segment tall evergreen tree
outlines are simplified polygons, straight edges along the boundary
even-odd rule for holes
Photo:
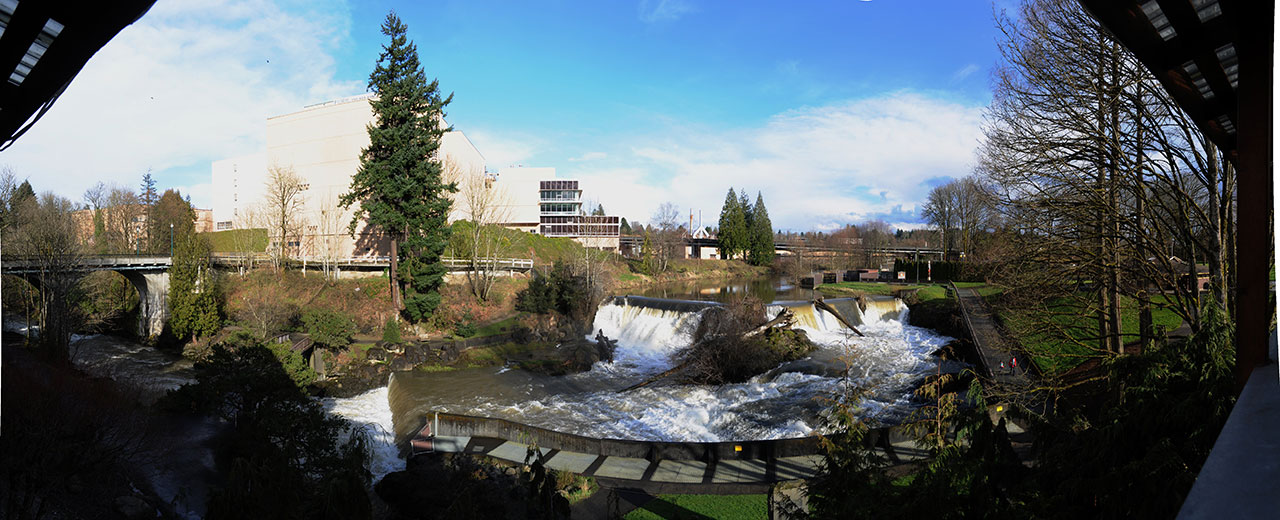
[[[626,218],[624,217],[620,219],[620,234],[624,235],[628,235],[632,234],[632,230]]]
[[[739,198],[732,187],[728,192],[720,215],[718,236],[720,257],[726,259],[731,258],[746,250],[745,234],[746,226],[746,215]]]
[[[156,191],[155,182],[149,170],[144,176],[140,187],[139,198],[142,205],[145,222],[146,239],[144,243],[150,248],[153,244],[153,233],[152,210],[159,200]],[[152,248],[147,250],[148,253],[153,252]]]
[[[211,247],[206,238],[192,233],[181,235],[176,246],[170,278],[168,301],[170,312],[169,324],[174,335],[182,339],[207,336],[216,332],[220,327],[219,307],[211,259]]]
[[[348,228],[353,235],[363,218],[390,238],[392,250],[390,272],[393,303],[411,320],[420,321],[428,317],[440,302],[438,290],[446,271],[440,259],[448,244],[450,228],[446,224],[451,202],[448,195],[457,191],[456,183],[445,183],[443,166],[438,156],[441,138],[449,129],[443,124],[444,109],[453,96],[441,97],[437,81],[427,82],[414,45],[406,36],[407,28],[392,11],[385,19],[381,32],[391,39],[384,47],[368,83],[368,89],[378,95],[371,102],[377,121],[367,127],[371,145],[362,151],[362,160],[349,189],[339,200],[344,208],[360,203]]]
[[[771,222],[761,194],[758,192],[756,201],[752,208],[751,215],[751,245],[749,255],[749,262],[754,265],[771,265],[775,257],[774,240],[774,234]]]
[[[195,219],[195,214],[189,200],[183,198],[180,192],[174,189],[167,189],[152,206],[147,223],[148,234],[153,238],[148,250],[154,254],[170,254],[184,238],[195,233],[194,225]]]
[[[738,236],[738,250],[741,252],[742,260],[749,260],[750,253],[752,248],[754,223],[753,220],[753,209],[745,189],[738,190],[739,200],[739,208],[743,215],[743,221]]]

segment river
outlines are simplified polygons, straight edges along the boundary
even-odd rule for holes
[[[776,301],[767,309],[770,315],[787,306],[797,315],[798,324],[820,348],[808,358],[781,366],[745,383],[716,386],[690,385],[649,386],[626,392],[619,391],[671,367],[671,355],[692,342],[691,335],[701,317],[700,310],[665,310],[660,303],[647,298],[606,303],[598,309],[592,328],[619,342],[613,363],[597,363],[590,371],[566,376],[547,376],[504,368],[483,368],[434,373],[404,372],[394,374],[389,384],[389,399],[399,437],[411,434],[429,412],[447,412],[501,418],[554,430],[596,437],[684,442],[774,439],[807,436],[823,428],[823,412],[844,394],[844,385],[851,381],[867,392],[861,408],[863,416],[875,423],[894,424],[913,408],[911,392],[915,381],[935,367],[929,354],[950,340],[927,329],[909,326],[907,306],[895,298],[870,299],[865,313],[850,299],[828,300],[867,335],[859,338],[807,301]]]
[[[914,383],[935,367],[929,354],[951,339],[909,324],[909,312],[899,299],[872,298],[864,312],[850,299],[828,300],[867,335],[859,338],[807,301],[808,294],[775,280],[747,283],[688,284],[680,288],[662,287],[646,291],[647,296],[715,301],[744,292],[771,301],[770,316],[784,306],[796,313],[798,324],[820,347],[811,357],[781,366],[745,383],[717,386],[682,385],[652,386],[626,392],[618,391],[671,366],[670,355],[691,343],[691,335],[702,315],[698,310],[666,310],[650,302],[613,301],[598,308],[593,327],[619,342],[613,363],[598,363],[588,372],[566,376],[545,376],[501,367],[430,373],[414,371],[393,374],[389,385],[351,398],[322,400],[326,410],[364,429],[374,442],[370,470],[376,479],[404,467],[395,445],[395,437],[409,435],[427,413],[436,411],[498,417],[565,432],[613,438],[676,441],[713,441],[767,439],[808,436],[822,429],[824,411],[845,393],[843,385],[852,382],[867,392],[860,411],[872,423],[893,424],[914,408],[911,393]],[[113,336],[91,335],[72,338],[74,362],[90,373],[140,385],[147,401],[192,380],[190,360]],[[198,451],[156,473],[153,484],[166,498],[193,493],[188,489],[174,489],[183,471],[212,472],[212,455]],[[203,497],[185,495],[189,511],[199,511]],[[197,444],[213,434],[213,427],[195,430]],[[5,319],[6,330],[21,328],[18,321]]]

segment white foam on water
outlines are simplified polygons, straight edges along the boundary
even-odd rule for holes
[[[598,363],[589,372],[558,378],[534,377],[519,380],[530,386],[519,392],[495,392],[478,398],[469,394],[448,396],[423,395],[411,396],[417,408],[499,418],[549,429],[594,437],[682,442],[734,441],[802,437],[821,430],[824,411],[843,396],[846,383],[840,363],[831,359],[849,356],[849,379],[867,391],[859,405],[863,417],[891,422],[911,407],[910,384],[934,367],[928,353],[950,340],[930,331],[905,324],[906,306],[895,300],[877,301],[864,316],[850,299],[829,301],[867,336],[859,338],[830,314],[816,310],[809,302],[768,306],[770,317],[786,306],[797,312],[798,325],[820,349],[813,360],[786,365],[783,372],[772,371],[745,383],[714,386],[680,385],[653,385],[625,392],[619,391],[671,366],[671,355],[692,344],[691,334],[701,318],[701,312],[684,312],[610,303],[600,307],[593,328],[618,341],[614,363]],[[490,376],[485,373],[463,371],[412,377],[460,378],[458,382],[476,386]]]
[[[701,318],[701,313],[682,312],[627,305],[618,305],[612,302],[601,306],[594,317],[592,339],[597,331],[618,342],[614,355],[614,364],[644,372],[657,372],[669,367],[671,354],[692,344],[692,334]]]
[[[323,400],[330,414],[347,419],[357,428],[361,430],[368,436],[370,443],[370,457],[368,470],[372,473],[374,483],[390,472],[402,470],[404,466],[395,443],[392,415],[388,395],[388,387],[381,387],[353,397],[345,398],[328,398]]]

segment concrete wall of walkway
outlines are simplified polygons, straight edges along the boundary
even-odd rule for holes
[[[626,457],[651,460],[694,460],[705,461],[740,459],[770,460],[777,458],[820,454],[820,437],[812,437],[751,441],[717,442],[669,442],[595,438],[555,431],[522,424],[502,419],[441,413],[425,416],[418,437],[433,435],[448,437],[488,438],[502,439],[537,445],[541,448],[595,454],[613,457]],[[900,433],[897,428],[882,428],[869,431],[865,439],[869,444],[887,452],[892,459],[901,456],[913,457],[910,438]]]

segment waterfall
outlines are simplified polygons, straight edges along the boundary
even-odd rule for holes
[[[605,336],[618,342],[615,354],[615,363],[643,371],[658,371],[669,367],[670,354],[691,344],[693,335],[701,319],[702,312],[708,305],[696,307],[668,305],[666,309],[652,303],[657,299],[632,299],[620,298],[599,307],[593,325],[593,333],[600,330]]]

